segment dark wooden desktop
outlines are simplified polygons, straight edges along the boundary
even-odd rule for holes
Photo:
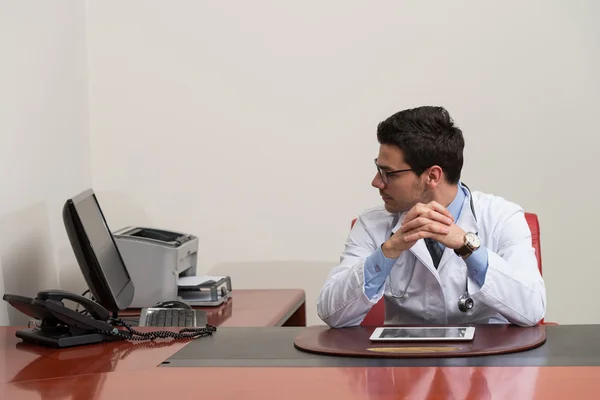
[[[138,399],[266,399],[337,399],[464,398],[469,399],[512,398],[598,398],[600,386],[600,346],[595,344],[600,329],[552,327],[555,340],[558,332],[565,332],[590,344],[588,357],[585,344],[579,343],[579,360],[593,366],[535,366],[518,365],[519,357],[513,358],[517,364],[509,366],[440,366],[436,365],[420,366],[416,363],[401,367],[389,360],[317,356],[300,352],[293,347],[293,339],[305,326],[304,292],[300,290],[235,290],[230,303],[209,311],[218,329],[214,337],[200,338],[195,341],[115,342],[58,350],[23,344],[14,335],[18,327],[0,327],[0,399],[114,399],[131,397]],[[176,362],[194,361],[184,354],[178,359],[177,353],[188,346],[196,346],[202,366],[175,366]],[[566,362],[561,352],[554,352],[554,363]],[[567,352],[563,337],[559,350]],[[224,354],[230,346],[233,354]]]

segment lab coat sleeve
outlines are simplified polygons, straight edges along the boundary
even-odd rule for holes
[[[473,280],[469,279],[469,290],[475,303],[481,302],[496,310],[511,323],[522,326],[532,326],[537,324],[544,316],[546,312],[546,292],[544,282],[538,268],[530,230],[525,218],[523,210],[519,208],[511,210],[501,224],[496,226],[494,235],[497,251],[486,250],[488,254],[488,267],[485,278],[485,283],[481,287]]]
[[[384,254],[380,246],[369,256],[368,256],[364,262],[364,294],[370,299],[380,294],[383,286],[392,269],[397,261],[397,258],[387,258]]]
[[[332,269],[319,295],[317,303],[317,311],[320,318],[332,328],[337,328],[349,326],[356,326],[360,324],[374,304],[378,302],[383,295],[385,285],[381,285],[377,293],[369,299],[365,292],[364,264],[366,259],[377,250],[377,246],[365,226],[363,219],[359,217],[349,235],[338,265]]]
[[[485,280],[485,276],[487,272],[488,266],[488,254],[487,249],[481,247],[475,251],[466,259],[466,263],[469,276],[480,286],[484,285]]]

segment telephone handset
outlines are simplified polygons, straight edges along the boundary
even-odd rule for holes
[[[108,321],[110,317],[110,312],[100,305],[92,300],[70,292],[62,290],[45,290],[38,293],[36,298],[42,300],[50,300],[60,302],[65,299],[78,303],[87,310],[90,315],[97,320]]]
[[[54,290],[39,292],[33,303],[46,307],[53,315],[68,326],[86,330],[112,331],[113,327],[108,322],[111,314],[101,305],[83,297],[72,293],[67,293],[67,295],[61,294]],[[79,312],[66,307],[62,302],[63,299],[68,299],[80,304],[89,312],[90,316],[85,315]]]
[[[110,322],[110,312],[94,301],[73,293],[61,290],[45,290],[38,293],[35,298],[9,294],[4,294],[3,299],[20,311],[29,316],[41,321],[41,326],[24,330],[17,331],[16,335],[26,341],[53,347],[69,347],[78,345],[96,343],[111,340],[121,340],[129,336],[127,331],[117,331],[118,336],[109,334],[115,329]],[[90,314],[87,315],[64,306],[63,300],[70,300],[82,306]]]
[[[68,347],[117,340],[153,340],[157,338],[166,338],[185,339],[211,335],[216,330],[215,326],[208,325],[202,328],[186,328],[177,333],[169,331],[143,332],[136,331],[123,321],[111,315],[109,311],[97,302],[79,295],[62,290],[45,290],[38,293],[35,298],[5,293],[3,299],[23,313],[41,322],[40,326],[16,331],[16,336],[27,342],[58,348]],[[66,307],[62,300],[70,300],[82,306],[89,315]]]

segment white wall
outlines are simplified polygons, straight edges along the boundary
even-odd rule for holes
[[[79,1],[35,1],[13,0],[0,3],[0,48],[2,52],[0,65],[0,181],[2,185],[0,207],[0,292],[34,296],[39,290],[59,287],[80,290],[84,284],[68,243],[61,217],[61,207],[66,198],[91,185],[86,69],[84,4]],[[0,306],[0,325],[22,325],[28,318],[3,302]]]
[[[593,19],[600,9],[597,2],[515,2],[411,2],[321,1],[283,2],[265,1],[203,2],[193,1],[105,0],[88,2],[87,15],[91,152],[94,183],[113,229],[128,224],[144,224],[196,233],[201,239],[200,272],[235,263],[242,269],[268,261],[281,261],[282,270],[303,261],[315,277],[312,292],[322,285],[323,262],[332,266],[338,258],[352,217],[380,201],[370,185],[377,148],[375,129],[378,122],[400,109],[427,104],[444,105],[463,129],[467,143],[464,179],[472,188],[500,194],[539,214],[541,220],[544,269],[549,301],[547,318],[564,323],[600,323],[600,304],[595,297],[598,270],[585,246],[597,236],[598,215],[593,206],[597,193],[593,156],[597,156],[596,109],[600,100],[598,40],[600,29]],[[288,281],[267,285],[288,285],[300,272],[290,267]],[[266,276],[235,286],[254,285]],[[318,322],[311,310],[308,323]]]

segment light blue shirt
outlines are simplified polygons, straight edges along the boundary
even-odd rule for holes
[[[386,279],[397,260],[385,257],[380,246],[373,254],[366,258],[364,265],[364,291],[366,296],[370,299],[374,297],[381,289],[384,284]],[[467,270],[469,275],[480,287],[483,286],[488,267],[488,257],[487,250],[482,246],[466,259]],[[467,190],[459,183],[459,189],[456,196],[447,209],[454,218],[454,221],[458,221],[467,195]],[[436,243],[444,250],[445,246],[440,243]]]

